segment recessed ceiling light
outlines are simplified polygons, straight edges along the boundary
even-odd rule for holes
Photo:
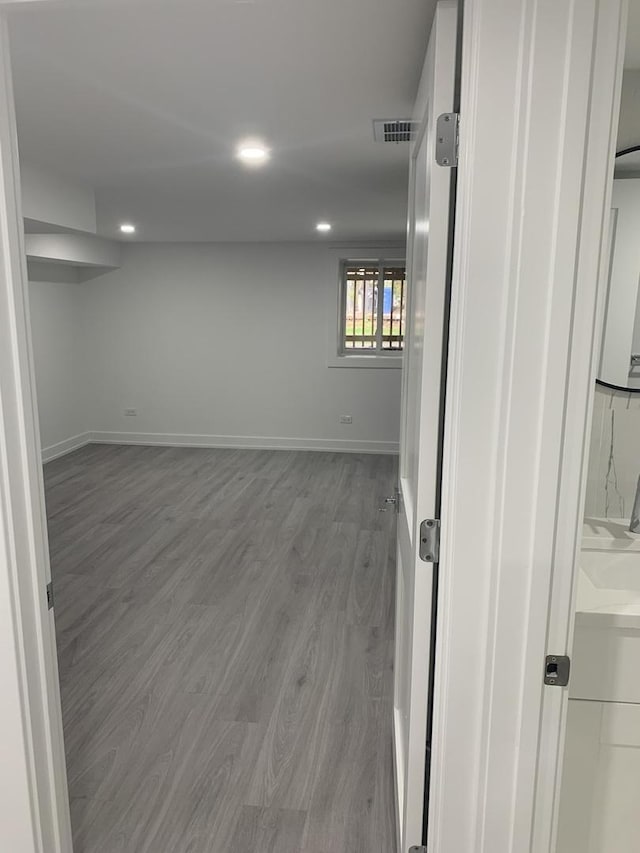
[[[326,222],[319,222],[316,226],[317,231],[325,233],[331,231],[332,227],[330,223]]]
[[[134,225],[129,223],[124,223],[120,225],[120,232],[127,234],[131,234],[135,233],[136,229]]]
[[[236,151],[237,158],[247,165],[252,166],[258,166],[262,165],[268,161],[270,157],[269,149],[259,140],[245,140],[238,145]]]

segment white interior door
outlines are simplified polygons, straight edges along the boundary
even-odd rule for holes
[[[443,353],[447,306],[451,187],[451,169],[435,164],[436,121],[439,115],[452,112],[454,104],[457,18],[456,3],[442,0],[437,7],[413,117],[416,128],[411,154],[408,247],[408,282],[407,335],[405,343],[399,485],[398,547],[394,706],[394,729],[399,851],[406,853],[411,846],[423,844],[426,762],[430,700],[430,664],[433,596],[438,566],[419,557],[420,523],[438,517]]]

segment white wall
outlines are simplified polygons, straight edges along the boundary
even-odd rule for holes
[[[340,448],[344,449],[395,450],[399,441],[400,369],[328,368],[327,324],[336,322],[333,300],[337,285],[339,258],[364,255],[362,249],[332,249],[322,245],[274,244],[153,244],[130,244],[124,251],[121,268],[84,284],[90,380],[88,411],[90,427],[101,439]],[[340,425],[340,414],[353,415],[353,425]],[[125,417],[125,408],[137,408],[137,417]],[[375,257],[378,252],[369,248],[364,257]]]
[[[96,211],[94,190],[29,163],[22,162],[20,168],[21,175],[22,209],[25,219],[58,227],[96,233]]]
[[[85,349],[82,334],[82,286],[70,279],[70,271],[53,265],[33,265],[29,264],[29,297],[41,439],[44,459],[48,459],[84,442],[83,434],[87,431],[85,388]]]
[[[97,440],[320,448],[354,450],[395,451],[399,441],[400,369],[329,368],[331,328],[336,321],[338,261],[345,257],[402,256],[398,249],[335,248],[293,244],[133,244],[126,247],[120,269],[79,284],[72,269],[50,264],[30,264],[30,297],[41,437],[45,460],[93,438]],[[339,415],[352,415],[352,425],[339,424]],[[123,415],[126,408],[138,409],[135,418]]]

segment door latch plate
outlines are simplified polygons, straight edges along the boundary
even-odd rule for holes
[[[568,685],[570,674],[570,657],[562,655],[547,655],[545,661],[544,685],[564,687]]]
[[[440,519],[425,519],[420,526],[420,534],[419,556],[424,562],[439,563],[440,538]]]

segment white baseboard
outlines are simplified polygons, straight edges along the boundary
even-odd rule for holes
[[[87,432],[71,437],[48,447],[42,448],[41,455],[43,464],[72,452],[84,446],[92,441],[92,433]]]
[[[135,433],[89,431],[42,449],[42,463],[48,462],[70,453],[90,443],[99,443],[152,446],[189,447],[241,449],[268,449],[385,454],[396,454],[400,451],[397,442],[365,440],[330,439],[315,439],[283,437],[237,436],[178,434]]]
[[[311,450],[319,451],[388,454],[397,454],[399,450],[398,442],[384,441],[279,437],[207,435],[110,432],[95,431],[88,433],[90,442],[136,445],[156,445],[160,446],[247,449]]]

